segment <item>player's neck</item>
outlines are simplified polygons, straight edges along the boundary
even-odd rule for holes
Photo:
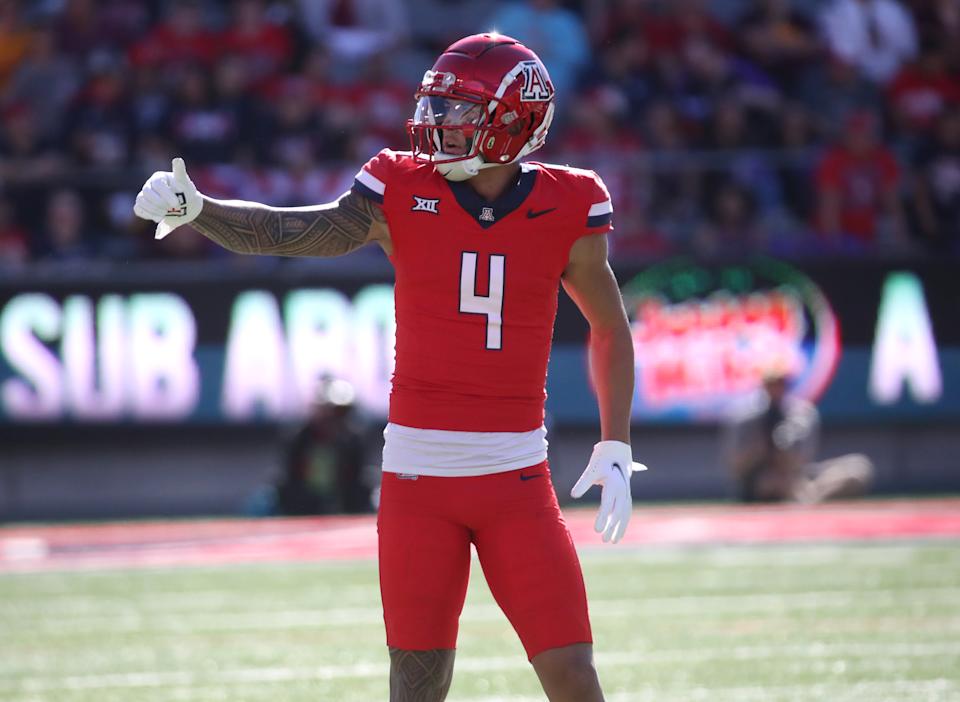
[[[515,185],[519,178],[520,164],[511,164],[509,165],[483,169],[473,176],[467,182],[481,198],[489,202],[495,200],[507,190]]]

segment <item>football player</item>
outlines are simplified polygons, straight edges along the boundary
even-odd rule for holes
[[[155,172],[136,199],[135,213],[158,223],[157,237],[185,223],[226,248],[237,253],[300,256],[339,256],[371,242],[382,247],[395,269],[396,359],[385,438],[381,500],[378,518],[380,583],[391,665],[390,700],[443,701],[450,686],[460,613],[466,596],[472,543],[494,597],[514,627],[550,701],[595,702],[604,699],[593,662],[591,631],[581,567],[550,481],[544,423],[545,379],[560,283],[589,321],[591,370],[599,405],[602,437],[571,494],[578,498],[594,483],[602,489],[596,528],[606,542],[620,540],[631,514],[630,473],[644,467],[632,461],[629,428],[634,379],[633,346],[619,288],[607,261],[606,233],[611,229],[612,205],[607,189],[594,172],[521,160],[544,144],[554,111],[554,87],[538,56],[512,37],[481,33],[453,43],[423,76],[409,128],[410,152],[381,151],[359,170],[352,189],[332,204],[280,209],[250,202],[217,200],[199,194],[178,158],[171,172]]]

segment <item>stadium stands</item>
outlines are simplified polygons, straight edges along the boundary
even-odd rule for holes
[[[33,261],[225,258],[201,238],[184,234],[156,245],[130,211],[135,190],[150,171],[168,167],[170,155],[183,155],[203,192],[291,206],[328,201],[348,187],[357,166],[382,146],[406,147],[403,123],[412,110],[412,87],[436,50],[463,33],[497,26],[538,49],[561,86],[559,115],[548,148],[539,158],[592,167],[604,175],[617,205],[614,261],[643,261],[671,252],[713,257],[765,252],[788,258],[836,256],[924,257],[960,254],[960,12],[955,3],[917,0],[824,0],[800,3],[783,0],[613,0],[606,2],[419,0],[357,0],[329,3],[240,0],[228,4],[199,0],[47,0],[40,2],[1,1],[0,9],[0,266],[17,267]]]

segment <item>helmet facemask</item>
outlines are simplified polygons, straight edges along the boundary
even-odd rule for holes
[[[501,77],[499,88],[482,85],[478,81],[460,79],[451,72],[428,70],[416,94],[417,106],[413,119],[406,121],[413,155],[418,159],[428,161],[448,180],[461,181],[475,176],[481,169],[511,164],[542,146],[553,115],[552,86],[544,85],[547,99],[539,102],[543,107],[538,116],[533,114],[530,102],[526,102],[519,95],[532,61],[517,62],[514,68]]]
[[[485,162],[480,154],[480,145],[485,138],[491,120],[485,103],[479,99],[437,94],[419,94],[414,118],[408,121],[412,151],[419,157],[431,161],[444,177],[454,180],[464,180],[475,175]]]

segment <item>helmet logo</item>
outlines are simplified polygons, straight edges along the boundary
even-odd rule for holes
[[[425,73],[421,82],[421,87],[425,89],[438,86],[443,89],[447,89],[453,85],[456,81],[456,75],[452,73],[432,70],[427,70]]]
[[[524,83],[520,93],[521,102],[536,101],[545,101],[550,99],[552,95],[551,89],[541,69],[539,62],[534,60],[530,60],[521,62]]]

